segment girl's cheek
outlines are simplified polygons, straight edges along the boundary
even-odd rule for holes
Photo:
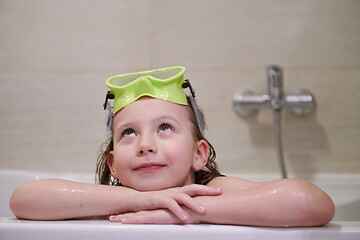
[[[126,160],[130,158],[130,157],[134,155],[136,150],[134,146],[128,145],[123,145],[117,144],[119,145],[114,146],[114,153],[115,161],[122,162],[126,162]]]

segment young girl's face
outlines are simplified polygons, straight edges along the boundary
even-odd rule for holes
[[[198,142],[194,140],[193,131],[193,123],[191,122],[187,106],[184,106],[162,100],[151,98],[142,98],[128,105],[120,111],[114,115],[113,130],[114,149],[109,155],[107,161],[111,171],[112,176],[118,179],[122,185],[142,191],[158,190],[173,187],[183,186],[189,184],[194,183],[194,169],[200,169],[206,164],[208,147],[206,142],[202,140]]]

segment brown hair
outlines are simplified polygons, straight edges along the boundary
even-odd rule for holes
[[[202,170],[195,172],[195,183],[205,185],[215,178],[215,177],[222,176],[219,171],[217,164],[215,161],[216,157],[216,153],[213,147],[210,143],[204,136],[197,123],[193,108],[192,107],[188,97],[188,103],[189,114],[194,127],[193,130],[193,135],[197,141],[204,140],[209,144],[209,155],[208,160],[206,166]],[[106,185],[110,185],[121,186],[119,180],[112,177],[110,169],[107,164],[107,157],[109,153],[113,150],[113,139],[111,135],[108,140],[101,146],[101,152],[99,156],[98,156],[96,169],[97,181],[98,183]],[[205,124],[203,113],[199,109],[204,126]]]

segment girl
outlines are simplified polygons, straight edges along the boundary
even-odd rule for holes
[[[203,120],[194,100],[194,93],[188,80],[184,80],[185,68],[181,67],[168,68],[116,76],[107,80],[107,86],[112,90],[108,92],[104,107],[109,106],[108,99],[114,99],[114,105],[109,123],[112,128],[112,136],[103,154],[99,157],[97,171],[101,185],[81,183],[57,179],[38,180],[22,185],[16,189],[10,201],[10,207],[17,218],[40,220],[53,220],[102,216],[110,216],[109,221],[133,224],[166,224],[207,223],[280,227],[291,226],[317,226],[327,224],[334,216],[334,205],[329,196],[320,189],[309,182],[299,179],[287,179],[258,183],[239,178],[221,176],[215,162],[215,152],[210,144],[203,136]],[[191,93],[188,98],[182,88],[189,88]]]

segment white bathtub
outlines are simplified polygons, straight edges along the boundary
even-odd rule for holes
[[[94,182],[94,174],[53,174],[51,175],[43,173],[0,169],[0,239],[82,239],[86,238],[87,240],[103,238],[134,239],[140,239],[149,238],[158,240],[165,239],[233,239],[277,239],[281,238],[290,239],[360,239],[360,176],[354,175],[342,175],[332,176],[326,175],[316,176],[313,182],[321,187],[330,194],[334,201],[336,206],[336,214],[334,219],[331,223],[323,227],[307,228],[270,228],[235,226],[215,225],[124,225],[117,223],[111,223],[107,221],[80,220],[58,221],[27,221],[15,219],[8,207],[8,202],[12,192],[19,185],[30,180],[45,178],[62,178],[85,182]],[[248,175],[243,177],[256,181],[268,180],[277,178],[279,176],[264,176]]]

